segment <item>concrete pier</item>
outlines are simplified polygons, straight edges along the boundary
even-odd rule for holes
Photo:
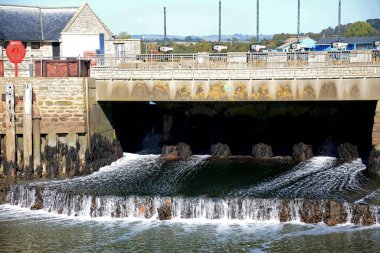
[[[16,161],[16,142],[15,119],[15,100],[14,96],[15,92],[14,89],[14,85],[11,83],[6,83],[5,88],[5,120],[4,118],[5,124],[5,129],[6,143],[5,141],[6,149],[6,159],[8,163],[14,164]],[[11,176],[14,176],[15,172],[15,168],[10,168],[11,170]]]
[[[32,88],[31,84],[25,84],[24,86],[23,107],[23,149],[24,167],[29,167],[30,165],[30,161],[32,157],[32,148],[33,150],[32,141],[32,97],[33,95]]]

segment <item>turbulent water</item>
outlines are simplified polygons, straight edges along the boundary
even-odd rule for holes
[[[248,251],[257,252],[290,250],[291,246],[278,242],[289,242],[292,237],[300,240],[300,251],[306,252],[311,249],[315,251],[326,250],[321,244],[310,248],[302,244],[314,237],[329,241],[332,235],[346,244],[351,242],[351,248],[371,252],[372,246],[366,248],[364,242],[379,244],[380,198],[379,179],[366,177],[365,166],[360,159],[340,165],[334,157],[315,157],[299,164],[280,158],[265,162],[241,157],[234,157],[226,159],[216,159],[209,156],[194,156],[189,159],[166,161],[155,155],[124,154],[123,158],[91,175],[65,180],[21,182],[12,186],[7,198],[8,205],[0,206],[0,239],[10,247],[17,244],[20,250],[24,250],[20,237],[14,238],[6,231],[13,230],[23,234],[25,230],[40,237],[49,237],[49,231],[77,236],[86,242],[95,244],[100,251],[115,251],[132,250],[139,244],[142,251],[176,251],[175,244],[180,244],[185,251],[208,251],[220,248],[229,251]],[[172,221],[158,222],[158,208],[170,201]],[[81,252],[93,249],[78,244],[72,248]],[[362,241],[350,241],[349,236],[364,236]],[[325,226],[333,221],[340,224],[332,229]],[[51,250],[55,250],[54,245],[60,236],[53,237]],[[65,251],[71,249],[64,239]],[[184,234],[190,241],[180,239]],[[300,225],[304,222],[318,225]],[[36,231],[36,225],[44,228]],[[164,241],[169,237],[174,242]],[[33,249],[39,251],[39,244]],[[31,209],[42,209],[37,211],[28,211]],[[242,237],[236,237],[235,233],[239,233]],[[366,228],[360,225],[373,225]]]

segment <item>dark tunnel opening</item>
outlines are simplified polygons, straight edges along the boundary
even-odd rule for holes
[[[194,154],[209,154],[211,145],[220,142],[229,145],[232,155],[251,155],[253,144],[262,143],[271,145],[275,156],[292,156],[292,145],[301,142],[312,145],[316,155],[322,146],[328,144],[336,145],[348,142],[358,146],[361,158],[367,158],[372,146],[372,130],[376,105],[376,101],[348,101],[342,102],[324,101],[322,102],[228,102],[208,103],[194,102],[190,103],[157,102],[156,104],[144,102],[118,102],[112,103],[112,112],[113,126],[125,152],[138,153],[160,153],[162,145],[174,145],[181,141],[190,145]]]

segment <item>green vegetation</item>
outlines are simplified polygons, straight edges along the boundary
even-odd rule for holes
[[[371,26],[377,30],[378,34],[380,34],[380,19],[369,19],[365,21],[370,24],[371,24]]]
[[[131,37],[131,35],[129,33],[125,32],[120,32],[117,36],[118,39],[130,39]]]
[[[373,28],[369,23],[361,21],[360,21],[349,25],[348,26],[343,33],[343,37],[361,37],[372,36],[376,34],[376,29]]]

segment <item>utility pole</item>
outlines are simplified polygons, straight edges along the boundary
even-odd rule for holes
[[[300,43],[300,0],[298,0],[298,13],[297,28],[297,44]]]
[[[259,0],[257,0],[257,44],[261,43],[260,42],[259,33]]]
[[[219,1],[219,32],[218,43],[220,46],[221,42],[221,1]]]
[[[341,42],[341,0],[339,0],[339,4],[338,17],[338,42]]]
[[[164,46],[166,47],[167,46],[166,41],[166,7],[164,7]]]

